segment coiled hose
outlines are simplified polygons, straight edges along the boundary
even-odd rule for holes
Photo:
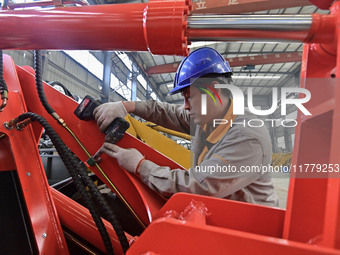
[[[87,176],[87,168],[83,162],[79,163],[77,159],[72,156],[68,156],[68,161],[81,177],[81,179],[85,185],[89,187],[92,196],[97,202],[102,212],[106,218],[111,224],[115,231],[124,252],[124,254],[129,247],[127,239],[123,230],[116,216],[111,209],[105,199],[91,179]],[[42,104],[48,113],[52,115],[58,122],[58,123],[62,124],[59,116],[49,104],[46,98],[44,91],[42,80],[41,71],[42,67],[41,52],[37,50],[34,53],[36,77],[36,85],[39,97]]]
[[[42,79],[42,58],[41,51],[39,50],[35,50],[34,53],[34,68],[36,73],[35,76],[36,86],[39,97],[42,104],[48,113],[52,115],[55,119],[55,113],[56,113],[53,109],[49,104],[46,98],[44,91]]]
[[[8,97],[8,89],[5,81],[3,75],[3,52],[4,51],[0,50],[0,88],[2,103],[0,106],[0,111],[3,110],[7,103]]]
[[[22,114],[17,118],[19,122],[26,120],[24,119],[29,119],[32,121],[38,121],[44,128],[47,135],[49,136],[57,151],[73,179],[75,183],[76,187],[79,191],[83,199],[86,206],[89,210],[97,226],[104,243],[108,255],[109,254],[114,254],[111,241],[108,234],[106,229],[98,213],[90,196],[87,192],[84,185],[81,180],[81,178],[78,174],[70,160],[74,155],[71,155],[69,150],[55,131],[43,117],[34,113],[29,112]]]
[[[118,219],[109,206],[106,199],[105,199],[91,179],[87,174],[87,169],[86,165],[82,162],[81,161],[78,165],[75,158],[73,158],[74,163],[72,163],[78,171],[85,185],[89,187],[91,194],[95,199],[99,205],[99,207],[102,212],[107,220],[110,222],[114,229],[124,252],[125,253],[129,247],[129,244],[125,234]]]

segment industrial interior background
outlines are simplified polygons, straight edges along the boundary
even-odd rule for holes
[[[154,55],[148,52],[92,51],[43,51],[43,80],[49,82],[58,81],[72,93],[82,99],[86,94],[107,101],[132,100],[132,101],[152,99],[172,103],[181,104],[183,100],[182,94],[169,95],[178,65],[183,58],[180,56]],[[189,47],[191,52],[200,47],[208,46],[215,49],[228,60],[233,72],[234,83],[246,93],[248,87],[253,88],[254,108],[265,110],[271,108],[272,88],[291,87],[300,87],[300,74],[303,43],[297,42],[287,42],[278,40],[277,42],[256,41],[252,42],[237,41],[231,42],[193,42]],[[328,14],[330,10],[321,10],[306,0],[304,1],[286,1],[279,10],[274,0],[266,4],[253,6],[251,1],[243,6],[235,8],[228,8],[223,12],[227,14],[240,14],[240,10],[247,10],[243,14],[291,15],[298,14],[311,14],[315,13]],[[273,153],[291,153],[294,145],[295,127],[284,127],[278,124],[272,125],[271,121],[265,121],[271,136]],[[25,51],[19,50],[11,51],[5,50],[4,53],[11,56],[16,64],[20,66],[28,65],[33,67],[33,51]],[[289,180],[288,175],[283,178],[274,178],[276,191],[280,198],[280,207],[285,209]],[[287,108],[287,116],[282,116],[279,109],[269,116],[259,116],[263,119],[297,119],[297,110],[294,105]],[[204,7],[205,1],[193,1],[193,13],[209,13],[214,11]],[[135,3],[146,1],[99,1],[93,0],[88,3],[97,4]],[[239,6],[237,1],[219,1],[219,5],[233,7]],[[11,1],[10,8],[19,9],[21,1]],[[180,144],[188,146],[186,141],[174,136],[172,138]]]
[[[126,100],[138,101],[150,99],[177,104],[182,104],[184,99],[180,94],[168,95],[172,88],[176,70],[183,56],[156,55],[149,52],[127,51],[43,50],[42,55],[43,64],[42,75],[43,80],[53,85],[56,89],[65,93],[70,92],[76,101],[80,102],[84,96],[89,95],[104,102]],[[247,88],[253,88],[253,100],[255,108],[263,110],[268,109],[272,106],[272,96],[273,88],[292,87],[300,87],[301,64],[304,44],[300,42],[279,39],[275,40],[239,41],[235,39],[229,42],[203,41],[192,42],[189,46],[190,51],[206,46],[216,49],[229,63],[232,69],[234,83],[247,94]],[[214,1],[210,0],[194,0],[192,14],[207,15],[212,13],[227,14],[255,14],[268,15],[291,15],[330,14],[329,10],[321,10],[307,0],[292,1],[294,0],[281,1],[273,0],[264,1],[249,0],[245,1],[231,0]],[[295,127],[284,127],[278,123],[287,118],[287,125],[291,124],[290,120],[296,120],[298,116],[296,106],[288,106],[286,116],[282,116],[279,107],[272,115],[258,117],[264,120],[271,137],[273,152],[273,163],[278,164],[289,164],[294,147]],[[19,66],[34,66],[34,52],[30,50],[4,50],[3,53],[12,57],[15,64]],[[274,178],[275,189],[280,199],[280,208],[286,208],[289,179],[289,173],[281,173],[280,178]],[[106,5],[144,3],[149,1],[121,0],[78,0],[76,4],[64,2],[63,6]],[[6,4],[10,10],[30,10],[29,1],[0,0],[1,5]],[[57,156],[50,153],[50,146],[40,147],[41,155],[45,166],[52,163],[51,158]],[[162,133],[179,144],[190,149],[190,141],[167,133]],[[298,97],[298,93],[293,93],[288,96],[294,98]],[[52,5],[60,1],[53,0]],[[275,119],[275,122],[265,121]],[[54,167],[60,167],[57,163]],[[69,176],[58,176],[60,178]]]

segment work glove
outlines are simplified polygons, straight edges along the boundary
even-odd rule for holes
[[[137,171],[142,162],[145,158],[138,150],[134,149],[125,149],[113,144],[105,142],[101,148],[100,151],[116,159],[117,160],[120,167],[131,173],[138,173]]]
[[[127,117],[128,113],[123,103],[121,101],[119,102],[112,102],[106,103],[101,105],[96,108],[95,109],[93,113],[94,116],[98,126],[101,132],[105,132],[106,129],[109,125],[116,117],[120,117],[122,118]]]

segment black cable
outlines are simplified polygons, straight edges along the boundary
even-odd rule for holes
[[[0,106],[0,111],[3,111],[7,104],[8,98],[8,89],[5,81],[3,75],[3,52],[4,51],[0,50],[0,90],[2,102]]]
[[[87,167],[83,163],[80,166],[78,162],[73,156],[67,156],[69,161],[72,165],[72,166],[78,173],[82,178],[83,183],[90,188],[91,194],[97,201],[100,206],[100,208],[109,222],[110,222],[115,231],[124,252],[124,254],[129,247],[129,244],[126,237],[124,232],[116,216],[111,209],[103,196],[98,189],[93,183],[86,173]],[[44,91],[41,72],[42,66],[41,52],[38,50],[34,51],[36,79],[36,85],[39,97],[42,104],[48,113],[52,115],[59,123],[60,119],[58,115],[49,104],[46,98]],[[70,155],[68,152],[66,155]]]
[[[125,234],[121,225],[113,211],[111,209],[107,201],[102,194],[98,189],[91,179],[87,174],[87,169],[86,165],[82,162],[78,163],[77,159],[73,157],[69,159],[72,165],[77,171],[81,178],[81,179],[86,186],[90,189],[91,193],[91,194],[97,202],[101,210],[106,218],[111,224],[115,231],[124,252],[125,253],[129,247],[129,244]]]
[[[104,215],[106,219],[110,222],[115,231],[124,252],[125,253],[129,247],[129,244],[125,234],[122,227],[115,214],[110,207],[107,201],[99,190],[97,186],[93,183],[92,179],[87,175],[87,166],[74,155],[75,154],[67,153],[68,159],[72,165],[76,170],[84,184],[90,189],[90,194],[98,204],[100,209]]]
[[[35,50],[34,53],[34,68],[36,73],[35,77],[37,90],[39,97],[40,100],[42,104],[48,113],[52,115],[55,119],[56,118],[54,115],[55,111],[53,109],[49,104],[47,100],[45,95],[44,90],[42,79],[42,58],[41,51],[39,50]]]
[[[73,166],[69,159],[72,157],[68,148],[63,142],[59,136],[49,124],[43,117],[33,113],[28,112],[28,113],[21,114],[18,118],[19,122],[29,118],[33,121],[38,121],[44,128],[46,133],[47,133],[55,147],[66,167],[70,173],[74,181],[76,186],[80,193],[83,199],[86,206],[89,210],[94,220],[100,234],[103,240],[107,254],[114,254],[111,241],[104,224],[97,211],[90,196],[87,192],[84,185],[81,180],[81,178],[76,171]]]
[[[5,81],[3,75],[3,52],[0,48],[0,90],[4,90],[8,91],[8,89]]]

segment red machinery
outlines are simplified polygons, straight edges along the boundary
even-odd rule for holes
[[[288,27],[276,32],[268,32],[268,28],[252,29],[243,28],[236,24],[233,30],[211,24],[203,27],[195,23],[198,17],[189,15],[189,3],[184,1],[166,2],[151,1],[147,4],[140,4],[105,6],[91,6],[38,11],[0,11],[1,37],[0,48],[15,49],[30,49],[35,48],[148,50],[160,54],[187,54],[187,40],[226,38],[277,38],[298,40],[306,42],[302,61],[301,86],[309,90],[313,97],[306,107],[313,115],[307,117],[299,114],[292,164],[299,165],[312,163],[319,164],[339,164],[340,96],[339,72],[340,61],[339,52],[340,2],[334,2],[329,15],[314,14],[310,20],[310,26],[305,25],[291,32]],[[131,246],[127,254],[143,254],[149,252],[157,254],[250,254],[340,254],[340,181],[338,173],[330,173],[312,178],[300,173],[292,174],[288,196],[287,211],[273,208],[188,194],[176,194],[167,201],[141,183],[139,179],[121,170],[113,159],[104,157],[100,167],[91,168],[102,181],[116,193],[145,230]],[[1,125],[0,130],[1,186],[13,182],[13,197],[7,201],[23,215],[22,234],[27,237],[27,249],[33,254],[68,254],[61,224],[101,250],[105,250],[94,223],[86,209],[57,191],[49,188],[37,148],[42,128],[34,123],[19,131],[15,129],[9,130]],[[4,123],[27,111],[35,112],[45,117],[69,147],[85,162],[89,156],[64,128],[58,124],[42,107],[35,88],[34,72],[31,68],[16,67],[9,57],[4,57],[4,77],[9,89],[9,102],[0,115],[0,121]],[[105,139],[94,123],[83,122],[73,117],[73,111],[78,104],[46,85],[45,92],[52,106],[93,156]],[[123,147],[135,147],[154,162],[176,168],[180,166],[129,135],[118,144]],[[179,219],[163,217],[167,211],[184,212],[193,199],[204,203],[209,213],[194,205]],[[110,225],[106,224],[116,252],[122,253],[117,238]],[[9,233],[4,240],[15,238],[16,233]],[[5,211],[3,217],[11,218],[11,211]],[[102,26],[99,18],[110,27]],[[158,41],[159,37],[172,39]],[[127,233],[128,241],[134,239]]]

